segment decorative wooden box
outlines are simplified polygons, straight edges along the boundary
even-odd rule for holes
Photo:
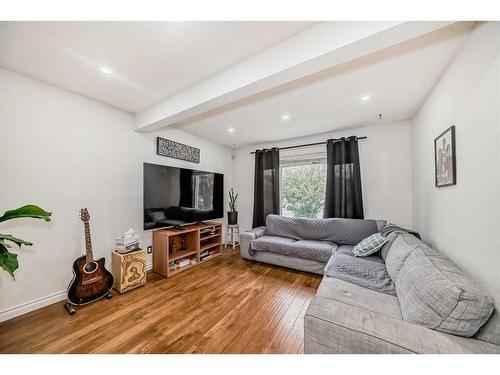
[[[146,250],[142,250],[126,254],[120,254],[115,251],[112,252],[112,271],[114,278],[114,287],[118,292],[123,293],[146,284]]]

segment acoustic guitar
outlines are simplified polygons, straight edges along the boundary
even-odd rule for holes
[[[90,217],[88,210],[85,208],[80,211],[80,217],[84,224],[86,254],[76,259],[73,265],[73,278],[68,287],[67,292],[67,297],[68,303],[64,304],[70,315],[75,312],[74,306],[84,305],[95,301],[103,297],[111,298],[111,291],[114,281],[113,275],[105,268],[105,259],[101,258],[97,261],[93,259],[93,255],[90,232],[90,224],[89,226]]]

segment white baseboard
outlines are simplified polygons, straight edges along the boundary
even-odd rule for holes
[[[62,301],[66,298],[66,290],[58,292],[49,295],[45,297],[12,307],[2,311],[0,311],[0,322],[2,322],[38,309],[54,303]],[[152,271],[152,263],[146,263],[146,271]]]
[[[0,312],[0,322],[2,322],[24,314],[51,304],[64,300],[66,297],[66,290],[54,293],[42,298],[21,304],[7,309]]]

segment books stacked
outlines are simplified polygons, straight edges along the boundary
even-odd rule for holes
[[[121,254],[125,254],[136,251],[141,250],[139,244],[139,238],[137,232],[136,234],[134,230],[130,229],[122,236],[116,238],[116,245],[115,249],[117,253]]]
[[[201,261],[212,258],[213,256],[217,251],[217,249],[215,248],[207,250],[206,250],[200,253],[200,261]]]
[[[187,258],[183,258],[173,261],[172,260],[169,264],[169,269],[172,271],[182,268],[187,266],[196,264],[197,262],[195,257],[185,257]]]

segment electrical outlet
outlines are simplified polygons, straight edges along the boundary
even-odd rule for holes
[[[153,250],[152,246],[150,245],[151,246],[147,246],[147,254],[151,254]]]

